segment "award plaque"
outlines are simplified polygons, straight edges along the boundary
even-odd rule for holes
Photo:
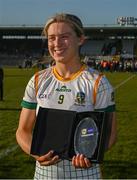
[[[91,158],[95,152],[97,146],[99,131],[98,133],[98,129],[95,122],[94,123],[94,119],[90,117],[85,117],[87,118],[82,119],[77,126],[76,129],[74,137],[74,150],[76,154],[84,154],[86,157]]]
[[[41,156],[47,154],[52,149],[56,155],[57,154],[63,159],[67,159],[71,160],[74,155],[79,154],[83,154],[93,162],[97,162],[99,163],[103,161],[105,149],[109,139],[111,126],[109,115],[109,113],[101,112],[94,112],[90,111],[84,112],[80,112],[64,110],[52,109],[44,108],[40,107],[38,113],[36,121],[34,128],[31,149],[31,154]]]

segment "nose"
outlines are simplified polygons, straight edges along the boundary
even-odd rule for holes
[[[57,35],[54,42],[55,44],[53,45],[57,46],[61,45],[62,41],[61,43],[61,38],[58,36]]]

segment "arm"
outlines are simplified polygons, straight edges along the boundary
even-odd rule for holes
[[[96,111],[100,111],[101,110],[109,113],[109,122],[110,122],[107,128],[110,128],[108,129],[109,131],[108,138],[107,140],[105,149],[107,150],[111,148],[111,146],[115,143],[116,139],[116,129],[117,131],[116,124],[116,118],[115,107],[114,96],[114,92],[113,88],[109,82],[104,75],[103,77],[102,75],[102,79],[101,79],[96,93],[96,100],[95,109]]]
[[[21,114],[20,115],[19,124],[18,128],[16,132],[16,138],[18,143],[25,153],[30,154],[31,143],[32,139],[32,132],[36,118],[36,110],[26,109],[27,108],[22,108]]]
[[[112,112],[111,116],[112,120],[111,131],[109,140],[108,145],[108,149],[110,149],[111,148],[114,143],[115,145],[117,133],[117,128],[116,117],[116,113],[114,112]]]

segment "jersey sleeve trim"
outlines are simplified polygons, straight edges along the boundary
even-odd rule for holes
[[[99,83],[101,78],[102,78],[103,74],[99,74],[98,78],[96,79],[95,84],[93,90],[93,102],[94,106],[96,103],[96,99],[98,88]]]
[[[37,97],[38,89],[38,81],[39,75],[38,71],[35,75],[35,79],[34,83],[35,89],[35,94]]]
[[[32,103],[22,100],[21,105],[23,107],[29,109],[36,109],[37,105],[37,103]]]
[[[95,109],[95,111],[99,111],[110,112],[114,112],[116,108],[115,105],[112,105],[105,108],[99,109]]]

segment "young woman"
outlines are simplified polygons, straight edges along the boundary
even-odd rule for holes
[[[70,110],[79,111],[77,112],[100,110],[112,112],[112,121],[111,134],[109,142],[109,149],[115,141],[116,134],[115,105],[113,95],[113,89],[106,78],[91,68],[81,63],[79,52],[81,46],[84,42],[84,33],[81,21],[77,16],[70,14],[58,14],[48,20],[44,28],[43,33],[48,39],[48,46],[49,52],[55,62],[55,65],[39,72],[34,75],[28,83],[25,92],[22,103],[22,109],[19,122],[19,125],[16,133],[17,141],[23,150],[30,155],[30,151],[32,139],[32,133],[36,118],[38,109],[41,106],[47,108]],[[35,179],[91,179],[95,178],[96,179],[101,178],[101,174],[99,165],[91,162],[82,154],[78,154],[72,158],[72,161],[64,160],[59,159],[59,155],[54,155],[53,150],[41,157],[33,156],[36,160]],[[63,91],[57,91],[63,88],[67,89]]]

